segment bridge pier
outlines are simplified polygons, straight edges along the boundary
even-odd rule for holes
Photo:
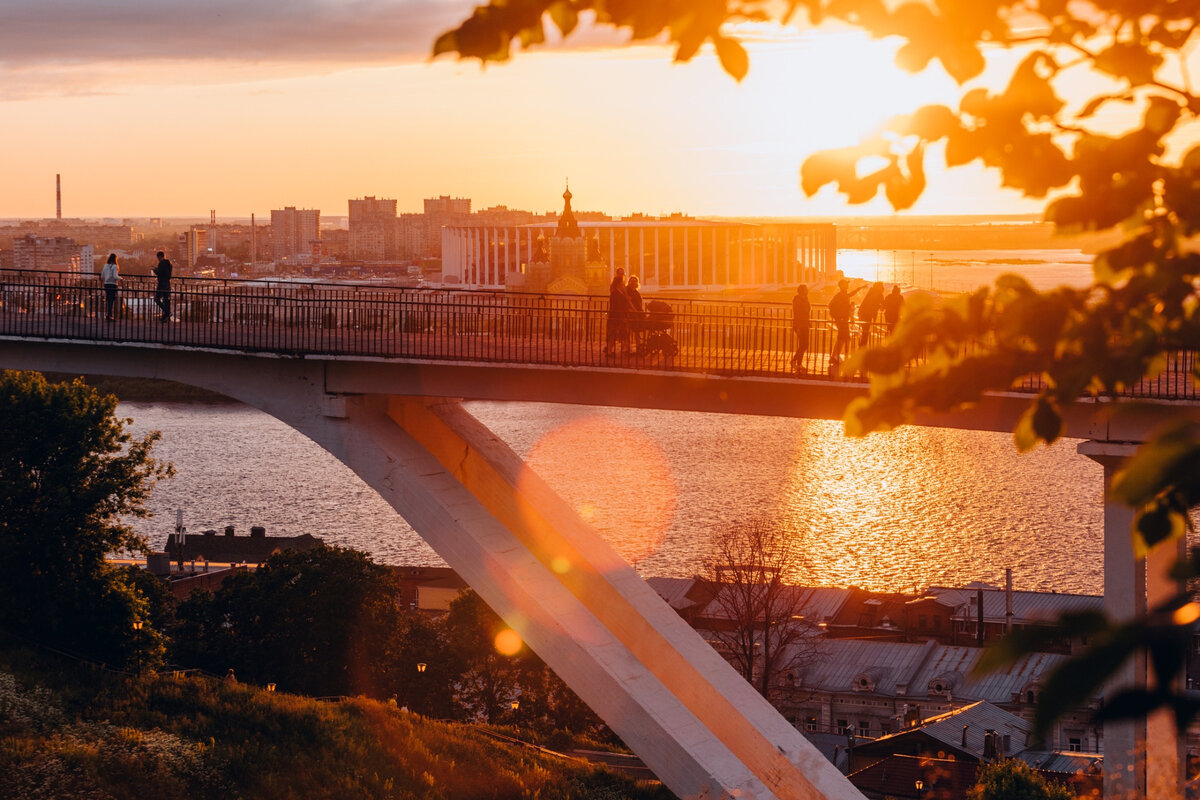
[[[1176,543],[1158,546],[1144,560],[1135,556],[1132,541],[1133,509],[1108,499],[1108,489],[1114,475],[1137,448],[1137,444],[1086,440],[1078,446],[1078,452],[1100,463],[1104,471],[1104,603],[1106,612],[1113,621],[1123,621],[1145,616],[1148,610],[1176,594],[1182,588],[1169,574],[1176,559],[1186,556],[1186,541],[1181,537]],[[1104,797],[1109,798],[1154,798],[1158,800],[1182,800],[1186,761],[1185,743],[1176,731],[1173,715],[1168,710],[1159,710],[1143,719],[1106,723],[1104,727]],[[1124,664],[1109,688],[1145,686],[1150,678],[1146,655],[1141,655]]]
[[[363,394],[319,404],[301,403],[293,419],[283,407],[271,411],[330,450],[384,497],[469,584],[644,761],[675,793],[686,798],[860,799],[859,792],[645,584],[643,580],[503,443],[455,400]]]

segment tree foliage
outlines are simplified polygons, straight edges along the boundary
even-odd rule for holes
[[[49,383],[38,373],[4,371],[0,378],[0,508],[0,618],[7,629],[33,640],[65,648],[111,664],[132,661],[139,645],[150,655],[162,646],[152,631],[144,630],[135,643],[132,622],[149,618],[150,604],[127,573],[108,567],[104,556],[119,551],[145,551],[145,544],[123,519],[148,516],[144,503],[155,481],[171,476],[174,468],[151,457],[157,431],[135,440],[124,429],[129,421],[115,417],[116,397],[100,394],[83,383]]]
[[[1096,257],[1091,287],[1039,292],[1015,275],[945,303],[908,302],[901,323],[884,345],[861,351],[847,369],[865,368],[871,376],[871,393],[846,409],[846,428],[852,435],[889,429],[921,412],[966,409],[991,391],[1005,391],[1033,378],[1039,387],[1013,434],[1022,451],[1062,436],[1064,407],[1082,397],[1127,402],[1118,395],[1168,371],[1186,384],[1200,377],[1194,355],[1200,348],[1200,259],[1190,242],[1200,231],[1200,147],[1187,147],[1185,130],[1200,112],[1200,94],[1194,93],[1187,49],[1194,43],[1200,7],[1186,0],[971,0],[794,0],[781,6],[758,0],[493,0],[435,42],[434,55],[451,52],[485,61],[506,59],[513,40],[526,47],[543,42],[546,17],[566,36],[574,30],[581,12],[638,40],[666,37],[676,45],[675,59],[687,61],[710,41],[727,72],[739,80],[748,70],[744,51],[730,32],[732,23],[772,17],[817,25],[829,18],[899,42],[896,64],[914,73],[936,63],[964,87],[956,107],[932,104],[892,119],[878,135],[806,158],[800,172],[801,186],[810,195],[830,184],[856,204],[883,193],[896,209],[909,208],[926,187],[926,159],[939,152],[950,167],[977,162],[998,171],[1004,185],[1033,198],[1049,197],[1044,215],[1062,232],[1115,231],[1121,241]],[[1200,498],[1200,425],[1189,423],[1166,428],[1131,458],[1110,487],[1112,497],[1135,508],[1135,552],[1181,537],[1189,526],[1188,511]],[[1137,625],[1123,638],[1121,625],[1102,623],[1119,645],[1101,667],[1107,671],[1137,651],[1148,652],[1164,672],[1171,647],[1151,648],[1156,632]],[[1195,615],[1175,613],[1188,602],[1182,595],[1156,611],[1178,638],[1189,630]],[[1166,689],[1122,709],[1136,713],[1163,704],[1189,715],[1184,699]],[[1008,78],[998,90],[971,84],[992,63]],[[909,366],[922,351],[928,355],[921,366]]]
[[[232,667],[239,678],[262,684],[276,683],[281,690],[318,696],[361,694],[381,699],[404,692],[417,677],[414,660],[404,656],[404,635],[414,626],[397,604],[399,588],[391,571],[357,550],[323,546],[307,552],[286,551],[272,555],[254,571],[243,571],[227,579],[214,594],[194,593],[177,611],[182,624],[176,635],[178,658],[183,663],[200,665],[219,675]]]
[[[977,783],[968,794],[968,800],[1071,800],[1076,796],[1068,787],[1058,784],[1048,783],[1043,777],[1024,762],[1012,758],[1001,761],[985,764],[980,771]]]

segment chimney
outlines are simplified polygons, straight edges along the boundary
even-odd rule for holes
[[[963,748],[967,748],[967,740],[969,725],[964,724],[962,727],[962,733],[961,744]]]
[[[251,217],[250,248],[250,267],[253,272],[256,262],[256,256],[257,252],[256,247],[256,233],[255,216],[252,212]]]
[[[1011,568],[1006,568],[1005,573],[1005,587],[1006,595],[1005,618],[1005,629],[1006,635],[1012,633],[1013,615],[1013,581]]]
[[[227,525],[224,530],[225,536],[230,537],[235,536],[235,527],[232,525]]]
[[[250,529],[250,536],[253,538],[265,538],[265,526],[252,526]]]
[[[984,737],[984,746],[982,756],[984,761],[995,761],[999,756],[999,748],[998,737],[996,731],[991,729],[986,729]]]
[[[56,174],[56,218],[61,220],[62,216],[61,201],[61,174]]]
[[[982,647],[984,643],[984,591],[980,587],[977,591],[977,642],[978,646]]]
[[[216,214],[215,209],[210,209],[210,225],[216,226]]]

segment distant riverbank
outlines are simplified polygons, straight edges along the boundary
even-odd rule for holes
[[[112,394],[124,402],[173,402],[216,404],[229,404],[239,402],[231,398],[205,389],[165,380],[119,377],[99,375],[79,375],[68,373],[44,372],[47,380],[53,382],[67,382],[81,376],[86,383],[104,394]]]

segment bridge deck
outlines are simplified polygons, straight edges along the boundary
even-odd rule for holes
[[[62,340],[166,345],[296,356],[364,357],[416,361],[581,367],[726,376],[794,377],[801,373],[808,380],[864,382],[860,376],[841,376],[829,367],[835,332],[824,307],[814,307],[807,348],[798,373],[792,365],[795,343],[788,304],[670,300],[670,314],[647,314],[632,321],[637,354],[606,355],[609,320],[606,298],[285,282],[184,279],[173,282],[171,322],[159,322],[152,278],[123,278],[116,319],[104,320],[104,289],[89,275],[0,270],[0,336]],[[1129,396],[1171,400],[1196,400],[1200,394],[1192,377],[1195,353],[1176,353],[1165,371],[1125,392]],[[868,341],[878,342],[885,332],[882,323],[869,326]],[[1038,376],[1031,376],[1014,390],[1031,391],[1038,388]],[[855,326],[852,348],[862,330]]]

